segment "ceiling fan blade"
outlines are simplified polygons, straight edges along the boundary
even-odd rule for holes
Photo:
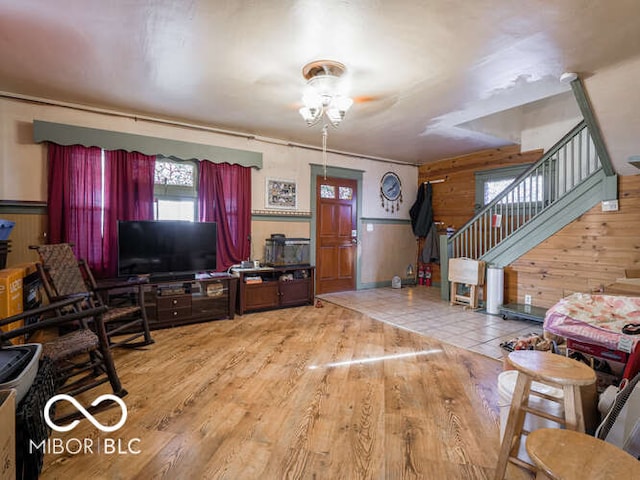
[[[356,96],[352,97],[355,104],[359,104],[375,102],[381,100],[383,100],[385,97],[381,95],[358,95],[360,96]]]

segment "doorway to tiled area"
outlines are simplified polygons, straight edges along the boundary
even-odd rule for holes
[[[488,314],[481,311],[466,310],[460,305],[451,305],[440,298],[440,291],[438,287],[409,286],[399,289],[394,289],[389,287],[327,294],[317,296],[322,300],[361,312],[375,319],[389,323],[497,359],[501,359],[505,353],[500,344],[513,338],[542,333],[542,323],[532,321],[508,319],[504,320],[501,316]]]

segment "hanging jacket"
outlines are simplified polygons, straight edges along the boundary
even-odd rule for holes
[[[427,234],[425,240],[423,248],[420,259],[422,263],[439,263],[440,258],[439,253],[439,237],[435,223],[433,223]]]
[[[428,182],[420,184],[416,200],[409,211],[413,232],[416,237],[426,237],[433,224],[432,197],[432,185]]]
[[[412,206],[409,213],[410,215],[413,232],[416,237],[425,237],[424,245],[420,257],[421,262],[426,263],[439,262],[439,240],[436,226],[433,220],[432,197],[432,186],[428,181],[420,185],[415,203]]]

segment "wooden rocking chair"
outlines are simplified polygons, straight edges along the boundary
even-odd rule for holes
[[[0,320],[0,327],[22,321],[28,325],[7,331],[0,330],[0,349],[4,345],[10,345],[9,341],[13,338],[23,338],[27,335],[36,336],[35,340],[41,340],[43,345],[41,358],[49,358],[54,366],[55,392],[74,396],[108,382],[114,394],[123,398],[128,392],[123,388],[115,368],[104,325],[103,316],[108,309],[104,306],[73,310],[74,304],[85,302],[84,298],[77,296]],[[57,417],[56,421],[64,421],[80,417],[75,413]],[[91,412],[102,410],[110,405],[105,402],[102,406],[92,407],[88,405],[86,409]],[[55,330],[68,330],[67,334],[55,335]],[[93,327],[88,327],[90,321]]]
[[[97,283],[86,262],[77,259],[69,243],[34,246],[29,247],[38,251],[41,261],[38,266],[46,295],[52,303],[69,297],[80,296],[85,298],[84,302],[72,306],[78,311],[99,307],[106,307],[102,317],[105,327],[109,345],[113,347],[119,346],[136,347],[148,345],[153,343],[144,304],[144,285],[147,281],[110,283],[101,289]],[[126,296],[133,301],[123,306],[107,306],[108,290],[123,289],[131,294]]]

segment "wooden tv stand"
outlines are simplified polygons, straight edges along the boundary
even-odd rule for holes
[[[246,312],[310,304],[314,303],[314,281],[315,267],[311,266],[287,267],[238,268],[231,270],[238,275],[239,284],[238,289],[237,312],[240,316]],[[259,283],[252,283],[252,279],[257,282],[259,278]]]
[[[238,278],[227,274],[214,274],[212,275],[199,275],[189,280],[172,280],[164,282],[152,282],[145,286],[144,303],[149,322],[150,328],[167,328],[192,323],[220,319],[234,319]]]

